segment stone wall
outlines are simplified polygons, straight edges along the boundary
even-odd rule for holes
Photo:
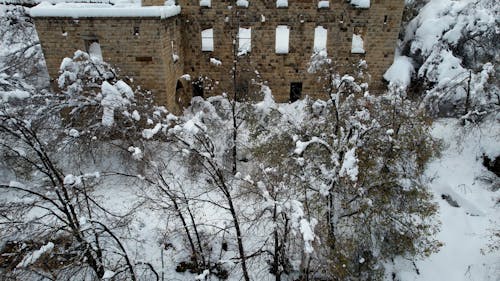
[[[182,32],[185,60],[185,71],[195,78],[204,77],[205,96],[215,95],[232,91],[231,71],[234,66],[234,50],[232,42],[239,26],[252,29],[252,50],[250,54],[238,57],[236,66],[238,77],[255,79],[259,82],[265,82],[270,86],[277,101],[284,102],[290,100],[290,86],[292,82],[301,82],[303,87],[302,96],[309,95],[315,98],[327,98],[322,85],[317,80],[317,76],[307,73],[308,64],[313,53],[314,31],[315,27],[322,26],[328,30],[327,48],[329,57],[333,59],[340,73],[352,73],[353,66],[363,59],[368,62],[368,71],[371,76],[371,91],[376,92],[383,88],[383,74],[393,61],[394,52],[404,5],[404,0],[372,0],[370,9],[357,9],[342,0],[330,0],[330,7],[318,9],[318,0],[289,0],[288,8],[276,8],[276,0],[249,0],[249,8],[234,6],[235,1],[222,1],[212,0],[212,7],[200,7],[199,0],[178,0],[181,6]],[[278,25],[287,25],[290,29],[289,54],[275,54],[275,30]],[[201,52],[201,31],[208,28],[214,28],[214,52]],[[355,32],[363,34],[366,54],[351,54],[352,37]],[[223,65],[217,66],[210,63],[210,57],[221,61]]]
[[[76,50],[86,50],[89,41],[98,40],[102,51],[103,59],[117,68],[120,74],[133,77],[135,81],[145,89],[151,90],[157,102],[166,106],[173,111],[178,111],[175,101],[175,92],[177,79],[183,74],[183,67],[179,22],[178,18],[161,19],[157,18],[84,18],[80,19],[60,18],[35,18],[35,23],[51,79],[56,79],[62,59],[66,57],[72,57]],[[181,59],[176,62],[172,59],[175,52]]]
[[[76,50],[85,50],[87,40],[98,40],[102,50],[104,60],[118,67],[121,74],[133,77],[143,88],[151,90],[157,102],[178,113],[182,105],[186,106],[192,95],[192,84],[186,79],[179,79],[184,74],[190,74],[193,82],[199,81],[205,97],[225,93],[232,95],[235,83],[239,89],[258,87],[260,82],[270,86],[277,101],[286,102],[290,100],[291,83],[302,83],[301,97],[308,95],[314,98],[327,98],[323,84],[318,81],[318,75],[308,73],[309,62],[313,53],[314,29],[319,25],[327,29],[327,54],[334,62],[336,69],[340,74],[351,73],[360,60],[367,60],[370,77],[370,89],[374,94],[383,89],[384,84],[382,76],[392,62],[404,6],[404,0],[372,0],[370,9],[356,9],[344,0],[330,0],[330,7],[318,9],[318,0],[289,0],[288,8],[276,8],[275,0],[249,0],[249,8],[235,7],[236,0],[212,0],[212,7],[200,7],[200,0],[176,0],[182,7],[181,15],[169,19],[149,18],[84,18],[80,19],[60,18],[34,18],[51,79],[57,78],[60,64],[64,57],[71,57]],[[233,43],[238,27],[251,28],[251,53],[237,57]],[[275,34],[277,25],[287,25],[290,30],[289,54],[275,54]],[[201,30],[214,28],[214,51],[207,52],[201,51]],[[364,41],[365,54],[351,54],[352,37],[355,32],[361,34]],[[142,5],[162,5],[164,0],[144,0]],[[239,98],[254,99],[244,90],[239,90]],[[221,65],[211,63],[211,58],[221,61]],[[236,69],[236,80],[232,78],[232,70]],[[174,63],[173,54],[180,59]]]

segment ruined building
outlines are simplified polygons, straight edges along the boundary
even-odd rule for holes
[[[157,102],[176,112],[194,95],[207,97],[233,91],[235,84],[240,98],[245,98],[254,81],[268,83],[277,102],[293,101],[306,95],[316,98],[327,98],[326,94],[317,80],[317,76],[307,72],[312,53],[325,52],[334,61],[340,73],[349,71],[348,66],[356,64],[362,59],[367,61],[371,89],[381,89],[384,84],[383,75],[392,62],[404,6],[404,0],[180,0],[143,0],[142,3],[110,3],[41,4],[31,10],[34,19],[51,79],[57,78],[60,64],[64,57],[71,57],[76,50],[92,51],[91,48],[99,48],[104,60],[116,66],[122,74],[132,77],[144,88],[151,90]],[[233,68],[237,76],[233,81]]]

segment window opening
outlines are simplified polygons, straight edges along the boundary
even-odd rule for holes
[[[292,82],[290,88],[290,102],[292,102],[292,103],[300,99],[302,95],[302,82]]]
[[[330,7],[329,1],[321,0],[323,1],[318,1],[318,9],[326,9]]]
[[[249,80],[243,77],[239,79],[238,80],[236,86],[236,100],[239,101],[244,101],[248,98],[249,92]]]
[[[198,96],[202,97],[204,96],[203,81],[201,80],[197,80],[192,83],[193,98],[194,96]]]
[[[89,40],[85,40],[85,45],[87,52],[92,60],[103,61],[102,53],[100,45],[98,39],[87,39]]]
[[[327,47],[327,29],[321,26],[317,26],[315,29],[314,42],[314,52],[317,53],[324,52],[326,55]]]
[[[202,40],[202,51],[212,52],[214,49],[214,45],[213,28],[208,29],[202,30],[201,34]]]
[[[276,53],[279,54],[287,54],[289,51],[289,36],[290,30],[289,32],[289,27],[285,25],[278,25],[276,29],[276,36],[275,41],[276,39],[275,45]]]
[[[353,33],[352,42],[351,53],[356,54],[364,54],[365,52],[364,34],[363,30],[359,28],[355,28]]]
[[[211,6],[211,0],[200,0],[200,6],[202,7],[206,7],[210,8]]]
[[[245,54],[250,52],[251,50],[251,28],[239,28],[238,39],[239,42],[238,55],[245,55]]]
[[[276,3],[276,7],[279,8],[287,8],[288,6],[288,0],[277,0]]]

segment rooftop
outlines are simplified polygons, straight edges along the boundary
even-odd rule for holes
[[[181,10],[180,6],[175,5],[174,1],[166,1],[165,6],[155,6],[141,7],[141,0],[114,0],[110,1],[92,0],[85,0],[78,2],[79,0],[73,1],[69,3],[59,0],[43,1],[38,5],[30,9],[30,13],[32,17],[68,17],[72,18],[119,17],[151,17],[168,18],[179,14]]]

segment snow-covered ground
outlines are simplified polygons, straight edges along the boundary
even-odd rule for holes
[[[500,124],[498,119],[492,118],[478,126],[474,125],[462,126],[457,119],[443,119],[435,121],[432,132],[433,136],[443,141],[444,149],[441,156],[429,164],[426,173],[431,181],[431,186],[436,201],[439,205],[439,217],[441,224],[441,230],[436,238],[444,244],[440,251],[426,259],[413,263],[403,260],[397,260],[394,270],[401,281],[425,281],[442,280],[465,281],[500,281],[500,252],[489,252],[493,230],[500,229],[500,201],[499,179],[482,165],[482,155],[496,156],[500,154]],[[447,195],[461,207],[454,207],[441,197]]]
[[[428,164],[426,174],[439,209],[437,218],[442,227],[436,238],[443,244],[440,251],[422,260],[410,261],[400,258],[387,265],[387,280],[412,281],[500,281],[500,253],[489,251],[493,232],[500,230],[500,203],[499,178],[482,166],[482,154],[492,157],[500,155],[500,121],[498,112],[492,112],[487,119],[478,125],[469,124],[464,127],[459,119],[436,119],[432,128],[432,135],[442,140],[443,148],[441,155]],[[164,273],[168,280],[193,280],[195,274],[175,272],[175,266],[181,261],[188,259],[189,253],[183,249],[183,238],[179,235],[165,236],[179,231],[180,227],[174,216],[163,210],[161,204],[143,203],[142,199],[155,196],[154,191],[143,190],[144,182],[138,177],[133,180],[102,176],[102,188],[95,192],[96,199],[111,211],[122,213],[134,209],[135,213],[127,227],[128,235],[124,240],[130,255],[134,260],[145,260]],[[472,0],[453,1],[449,0],[430,0],[431,4],[409,29],[422,30],[428,27],[435,31],[439,26],[433,26],[430,21],[446,16],[446,24],[437,33],[448,32],[448,38],[463,28],[452,17],[458,14],[482,28],[491,23],[491,11],[483,7],[470,15],[464,12],[466,4],[472,6]],[[211,224],[221,228],[228,221],[227,212],[210,204],[199,203],[211,196],[220,200],[216,192],[200,195],[195,219],[204,223],[202,229],[209,233]],[[417,74],[423,78],[424,69],[436,67],[429,62],[420,69],[416,68],[411,57],[399,57],[388,77],[405,85]],[[269,94],[263,102],[255,105],[256,111],[262,110],[262,115],[268,115],[271,108],[277,109],[293,123],[303,119],[303,102],[276,105]],[[251,249],[258,242],[267,239],[269,227],[250,222],[243,223],[247,237],[245,247]],[[273,279],[263,258],[249,265],[255,280]],[[239,267],[234,265],[231,259],[237,256],[235,244],[232,240],[228,250],[223,257],[231,270],[231,280],[239,280],[241,275]],[[425,51],[439,51],[441,55],[448,52],[447,48],[439,49],[432,47],[438,44],[435,38],[427,39],[421,36],[433,34],[416,32],[415,46],[425,41],[431,45],[428,49],[425,44],[419,47]],[[0,45],[0,70],[7,66],[2,59],[11,50],[23,47],[30,42],[13,42],[2,41]],[[124,158],[106,155],[108,163],[103,164],[109,172],[119,170]],[[183,182],[190,196],[197,197],[201,182]],[[245,213],[251,214],[251,210],[262,208],[259,204],[252,205],[240,197],[237,202]],[[178,175],[188,175],[197,169],[192,167],[173,166],[169,168]],[[439,73],[449,73],[448,64],[457,64],[461,74],[468,73],[454,57],[440,66],[445,69]],[[0,102],[5,103],[14,97],[8,84],[5,91],[0,91]],[[33,252],[32,258],[52,249],[51,244],[47,244]],[[4,38],[17,38],[7,26],[0,26]],[[473,93],[480,101],[484,83],[482,79]],[[130,152],[139,155],[156,152],[141,151],[138,147],[131,147]],[[221,249],[221,241],[210,241],[215,253]],[[152,137],[160,130],[153,127],[145,134]],[[0,6],[0,16],[4,16],[7,10],[6,6]],[[0,74],[0,82],[5,81],[13,77]],[[193,119],[196,112],[187,113],[186,120]],[[95,172],[94,167],[84,167],[84,172]],[[483,21],[474,21],[478,15],[486,15]],[[26,257],[25,265],[37,259]],[[446,83],[445,78],[438,78],[435,82]],[[0,180],[12,175],[5,173],[0,176]],[[29,47],[38,50],[32,52],[40,55],[39,47]],[[34,34],[26,36],[37,42]],[[173,244],[170,248],[164,249],[167,242]],[[19,75],[19,80],[24,81],[24,75]],[[485,76],[478,72],[477,79]],[[16,98],[29,98],[19,94]],[[446,9],[448,3],[454,9]],[[441,10],[432,10],[433,5]],[[55,4],[61,1],[50,1]],[[492,1],[481,1],[488,4]],[[4,192],[2,200],[7,196]],[[203,279],[203,273],[198,279]]]

